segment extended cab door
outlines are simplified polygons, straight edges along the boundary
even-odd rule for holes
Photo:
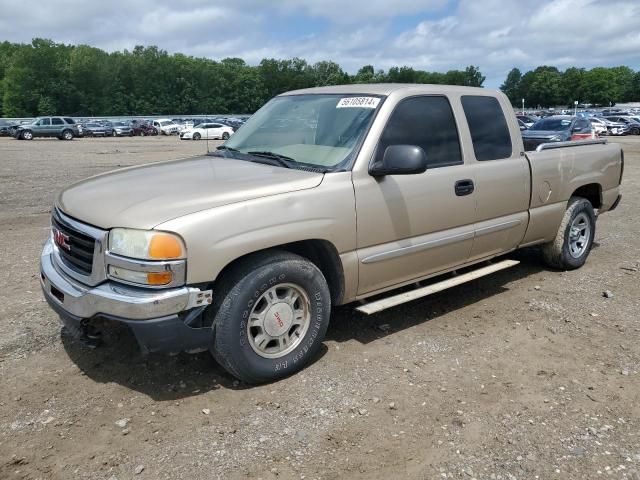
[[[475,164],[476,192],[477,211],[476,216],[475,236],[470,261],[476,260],[502,253],[516,248],[524,237],[528,222],[528,212],[530,197],[530,175],[528,162],[523,153],[522,141],[516,119],[506,98],[487,95],[462,95],[460,100],[468,128],[469,142],[473,146],[469,154]]]
[[[443,95],[421,95],[401,99],[390,114],[389,118],[380,135],[371,160],[380,159],[386,148],[392,145],[415,145],[424,148],[429,164],[427,171],[421,174],[374,177],[368,174],[368,165],[361,165],[352,172],[356,201],[359,278],[358,295],[390,288],[463,263],[469,258],[473,240],[476,203],[474,166],[465,163],[460,142],[459,131],[449,98]]]

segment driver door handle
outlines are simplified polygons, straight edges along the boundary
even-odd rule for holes
[[[456,196],[465,196],[473,193],[475,188],[473,180],[469,179],[462,179],[464,180],[459,180],[455,182],[455,186],[454,188]]]

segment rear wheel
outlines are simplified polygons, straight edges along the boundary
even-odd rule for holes
[[[145,134],[144,130],[141,130],[140,132],[140,136],[143,137],[145,136]]]
[[[195,140],[200,140],[201,138],[201,134],[199,133],[194,133],[192,137],[194,141]]]
[[[73,132],[70,130],[64,130],[62,134],[62,139],[69,141],[69,140],[73,140]]]
[[[571,197],[555,239],[543,246],[543,257],[546,264],[554,268],[569,270],[580,268],[586,261],[591,249],[595,235],[596,217],[591,203],[586,199],[579,197]]]
[[[222,135],[222,139],[224,140],[228,140],[230,137],[230,136],[228,132],[224,132]]]
[[[275,380],[293,374],[309,363],[320,346],[328,327],[331,307],[330,293],[324,276],[314,264],[299,256],[285,252],[272,251],[253,255],[242,261],[226,275],[218,286],[219,296],[208,312],[215,330],[212,354],[229,373],[248,383],[261,383]]]
[[[117,132],[114,130],[113,129],[111,134],[114,138],[115,137],[117,136]]]

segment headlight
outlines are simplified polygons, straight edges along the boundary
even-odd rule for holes
[[[136,259],[153,260],[165,260],[182,259],[186,257],[186,249],[181,238],[176,235],[167,232],[140,230],[120,228],[114,228],[109,235],[109,252],[119,255]]]

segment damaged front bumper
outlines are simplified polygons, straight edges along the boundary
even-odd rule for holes
[[[45,245],[41,257],[41,285],[46,301],[58,315],[71,332],[78,336],[84,336],[92,320],[101,318],[122,323],[128,325],[134,334],[142,352],[174,353],[182,351],[200,351],[209,348],[213,339],[212,327],[198,327],[202,311],[211,303],[212,291],[187,286],[160,290],[153,290],[123,285],[112,281],[107,281],[94,287],[90,287],[78,282],[61,272],[55,265],[51,239]]]

